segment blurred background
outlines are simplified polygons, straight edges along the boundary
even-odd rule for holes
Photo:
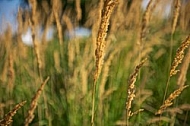
[[[16,104],[26,100],[26,104],[20,109],[17,112],[13,118],[12,126],[19,126],[24,125],[25,120],[30,108],[31,103],[42,82],[49,76],[50,78],[43,90],[37,102],[37,107],[34,112],[34,118],[30,124],[32,126],[85,126],[91,124],[92,94],[92,88],[96,61],[95,57],[96,41],[101,19],[101,13],[104,0],[0,0],[0,119],[2,119]],[[168,125],[175,126],[181,125],[186,126],[190,125],[190,117],[189,113],[190,107],[190,88],[186,88],[174,101],[172,105],[160,116],[154,115],[162,104],[165,96],[167,97],[182,85],[190,85],[190,73],[189,64],[190,50],[188,46],[184,53],[184,58],[177,68],[181,71],[169,78],[170,68],[177,50],[186,39],[190,31],[190,0],[117,0],[119,1],[112,13],[109,24],[105,45],[105,55],[101,73],[97,82],[95,112],[95,125],[100,126],[126,125],[126,103],[128,95],[128,81],[135,68],[139,63],[141,59],[148,58],[144,65],[141,69],[135,83],[136,96],[131,107],[132,113],[140,109],[144,109],[144,111],[132,116],[128,124],[132,126],[146,125],[153,126],[157,125],[168,126]]]
[[[73,26],[72,33],[71,32],[71,28],[66,28],[66,30],[64,33],[66,39],[71,38],[75,36],[89,36],[91,32],[93,22],[91,17],[93,14],[90,17],[91,7],[94,7],[98,5],[98,1],[96,0],[91,1],[85,0],[81,0],[80,5],[80,14],[77,14],[75,8],[77,3],[73,0],[61,0],[61,14],[62,16],[65,12],[68,17],[72,17],[70,20]],[[0,3],[0,34],[2,34],[6,30],[8,26],[11,27],[12,31],[15,35],[18,28],[18,20],[17,20],[19,9],[25,11],[31,11],[31,7],[28,0],[1,0]],[[51,15],[50,14],[50,9],[49,12],[47,7],[51,7],[51,1],[49,0],[45,1],[44,0],[40,1],[36,1],[38,2],[38,11],[41,13],[39,17],[40,17],[40,22],[38,30],[38,37],[40,38],[42,37],[42,33],[45,27],[45,18],[46,18]],[[172,14],[172,10],[173,3],[172,5],[173,0],[167,0],[163,2],[158,2],[161,4],[158,4],[154,12],[156,16],[163,19],[167,19],[171,18]],[[122,18],[123,18],[125,14],[128,19],[129,17],[134,18],[134,17],[129,15],[127,16],[127,10],[133,11],[134,15],[138,14],[135,16],[140,17],[139,12],[134,10],[132,3],[135,3],[131,1],[127,1],[126,3],[123,3],[123,9],[122,13],[118,14]],[[188,28],[188,26],[184,26],[184,24],[188,25],[189,24],[188,13],[187,14],[188,10],[189,1],[187,0],[182,0],[182,7],[181,12],[183,12],[181,15],[182,18],[187,18],[186,22],[184,23],[180,22],[182,28],[184,29]],[[29,26],[26,28],[22,34],[22,40],[25,44],[32,45],[31,30]],[[48,41],[49,40],[52,39],[55,32],[54,26],[53,24],[48,28],[46,37]],[[117,24],[117,27],[125,29],[127,27],[129,27],[133,24],[129,23],[131,19],[130,18],[127,24],[127,20],[125,23],[120,20]],[[149,1],[150,0],[140,0],[139,5],[140,6],[135,9],[140,9],[145,10],[146,7]],[[23,20],[26,20],[26,14],[23,14]],[[141,20],[137,18],[137,20],[134,25],[136,25],[138,20],[139,21]],[[64,21],[62,25],[65,25]]]

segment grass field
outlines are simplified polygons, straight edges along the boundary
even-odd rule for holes
[[[190,42],[189,25],[190,18],[187,12],[190,1],[186,4],[179,0],[171,0],[173,14],[165,18],[160,18],[161,11],[155,9],[165,5],[158,0],[150,0],[148,5],[145,10],[141,9],[141,2],[137,2],[125,3],[125,0],[107,0],[98,2],[92,1],[89,11],[88,19],[85,24],[91,28],[92,32],[90,37],[65,40],[63,34],[65,30],[74,27],[70,18],[74,16],[77,23],[81,18],[80,0],[76,0],[75,15],[68,8],[60,19],[60,13],[61,4],[59,0],[55,0],[49,5],[42,3],[49,12],[43,20],[45,29],[52,25],[56,25],[56,32],[54,38],[51,42],[47,42],[43,39],[38,42],[35,29],[40,23],[42,13],[38,11],[39,5],[35,0],[30,0],[32,8],[31,12],[18,11],[18,17],[19,27],[16,35],[12,35],[10,28],[0,37],[0,125],[5,126],[9,125],[16,126],[27,125],[34,126],[85,126],[89,125],[96,126],[108,126],[117,125],[121,126],[125,125],[130,126],[176,126],[181,125],[186,126],[190,125],[189,115],[190,105],[190,88],[188,87],[190,83],[190,71],[189,67],[190,59]],[[33,46],[27,46],[22,43],[21,38],[22,32],[26,29],[25,26],[30,26],[33,34]],[[24,16],[29,16],[29,21],[24,22],[21,17]]]

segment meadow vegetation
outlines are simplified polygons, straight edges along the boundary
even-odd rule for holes
[[[76,0],[66,4],[64,0],[44,0],[41,2],[34,0],[28,0],[32,10],[25,10],[20,8],[17,15],[18,23],[18,27],[16,35],[12,34],[10,26],[0,38],[0,126],[19,126],[23,125],[28,126],[85,126],[89,125],[96,126],[107,126],[118,125],[137,126],[141,125],[156,126],[174,126],[181,125],[186,126],[190,125],[190,117],[189,113],[190,107],[190,88],[188,87],[190,83],[190,71],[189,67],[190,61],[190,14],[189,16],[190,1],[182,0],[150,0],[145,10],[141,7],[142,1],[140,0],[129,1],[123,0],[93,0],[90,2],[87,0]],[[64,33],[67,29],[71,33],[72,29],[80,25],[91,29],[91,37],[82,38],[64,39]],[[52,41],[46,43],[45,36],[40,41],[37,37],[36,28],[41,24],[44,28],[44,36],[50,26],[54,25],[56,28],[56,32]],[[21,35],[29,26],[32,31],[33,46],[27,46],[22,43]],[[171,12],[168,16],[164,15],[163,8],[167,8],[166,3],[171,5]]]

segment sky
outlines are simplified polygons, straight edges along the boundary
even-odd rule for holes
[[[9,25],[11,28],[13,33],[16,33],[17,29],[17,14],[21,1],[22,0],[0,0],[0,34],[4,34],[3,33],[7,28]],[[21,36],[23,43],[25,43],[27,45],[32,45],[33,43],[32,41],[31,28],[28,28],[28,29],[25,34],[24,32]],[[52,39],[53,37],[53,27],[49,27],[51,28],[47,31],[46,39],[47,41]],[[43,31],[41,27],[40,27],[38,31],[38,39],[41,39],[42,37],[42,35]]]
[[[8,24],[10,25],[14,33],[16,31],[17,25],[16,16],[20,2],[20,0],[0,0],[0,34],[6,29]]]

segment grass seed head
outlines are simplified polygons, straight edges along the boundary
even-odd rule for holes
[[[95,56],[96,58],[96,71],[94,76],[94,80],[98,80],[97,79],[100,73],[102,68],[104,55],[105,45],[105,41],[107,34],[109,22],[109,20],[111,16],[113,10],[117,2],[117,0],[113,1],[115,0],[106,0],[104,3],[104,9],[102,11],[101,21],[98,33],[96,44]]]
[[[183,86],[179,88],[172,93],[170,95],[164,102],[164,103],[156,113],[155,112],[156,115],[161,114],[163,113],[165,109],[173,104],[173,100],[174,100],[181,94],[183,90],[189,86],[190,85],[187,85]]]
[[[178,74],[176,73],[180,71],[175,69],[178,67],[178,66],[182,61],[184,57],[184,50],[189,47],[190,43],[190,34],[186,39],[177,50],[176,55],[172,64],[170,71],[170,77],[176,74]]]
[[[32,100],[31,105],[30,103],[30,108],[28,112],[28,114],[25,120],[25,126],[28,126],[32,121],[34,117],[34,110],[35,110],[37,106],[37,102],[43,90],[45,85],[49,79],[49,77],[47,77],[47,79],[43,82],[35,95]]]
[[[136,66],[134,73],[132,74],[131,75],[128,82],[129,85],[127,91],[128,94],[126,95],[128,95],[126,104],[127,120],[133,115],[135,114],[131,112],[132,101],[134,100],[135,96],[135,84],[138,73],[140,69],[143,65],[147,59],[143,59],[145,60],[142,60],[140,64]],[[139,113],[141,110],[140,108]]]
[[[24,101],[18,104],[7,114],[5,116],[1,121],[0,119],[0,126],[7,126],[9,125],[13,122],[12,118],[16,113],[26,102],[27,101]]]

